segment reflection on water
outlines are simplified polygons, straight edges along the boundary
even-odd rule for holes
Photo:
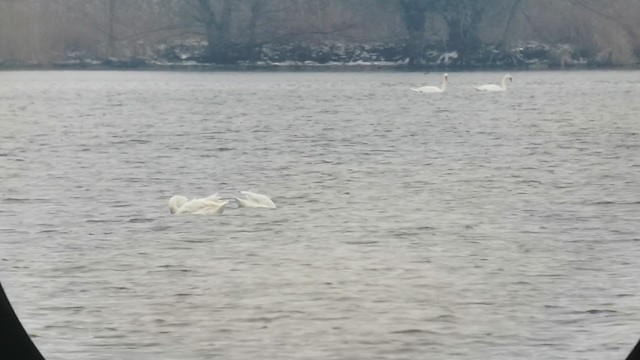
[[[408,88],[439,79],[441,74],[400,73],[210,73],[114,72],[0,72],[0,268],[2,282],[22,321],[47,359],[253,359],[358,359],[477,358],[579,359],[623,358],[636,341],[640,310],[640,237],[640,102],[640,72],[517,72],[507,93],[479,94],[472,86],[500,80],[502,73],[452,73],[446,94],[414,94]],[[170,216],[167,203],[170,196],[234,195],[243,189],[268,194],[278,205],[278,209],[227,209],[222,216]]]

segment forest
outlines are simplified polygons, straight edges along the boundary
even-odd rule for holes
[[[102,66],[193,65],[203,64],[255,66],[275,65],[375,65],[416,68],[439,66],[475,68],[508,67],[626,66],[638,67],[640,57],[640,0],[274,0],[0,0],[0,67]]]

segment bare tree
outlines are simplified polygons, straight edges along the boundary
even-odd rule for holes
[[[115,52],[115,40],[116,42],[115,31],[116,9],[117,0],[108,0],[108,9],[107,22],[108,26],[107,35],[107,56],[112,57]]]
[[[197,0],[197,7],[198,13],[195,19],[204,25],[205,32],[205,36],[207,40],[207,58],[213,62],[225,64],[230,62],[230,58],[229,54],[230,50],[229,46],[231,42],[231,20],[233,4],[233,0]]]
[[[523,0],[513,0],[507,17],[507,21],[504,29],[501,43],[504,51],[508,51],[510,49],[511,45],[510,37],[513,23],[516,18],[519,11],[520,11]]]
[[[480,23],[484,14],[488,7],[496,5],[492,0],[440,0],[438,5],[439,11],[447,25],[448,29],[448,47],[457,50],[463,58],[477,50],[480,46],[481,42],[478,33]]]
[[[408,39],[407,50],[410,66],[414,66],[423,63],[424,57],[424,51],[426,44],[425,28],[427,11],[434,11],[437,5],[437,1],[431,0],[399,0],[400,10],[402,14],[402,18],[409,36]]]
[[[247,49],[258,49],[267,43],[294,44],[332,41],[338,43],[387,42],[405,46],[405,55],[413,66],[425,63],[425,49],[429,43],[442,37],[447,49],[457,49],[463,57],[477,50],[481,40],[499,42],[507,51],[514,40],[537,40],[547,43],[573,44],[582,57],[590,58],[611,51],[611,64],[634,63],[640,52],[640,32],[637,25],[640,14],[640,2],[636,0],[534,0],[348,0],[78,0],[0,0],[0,58],[44,63],[67,58],[112,57],[128,58],[151,55],[171,39],[173,43],[196,47],[198,43],[190,40],[207,40],[205,59],[219,63],[235,62],[258,54]],[[195,54],[202,49],[191,48]]]

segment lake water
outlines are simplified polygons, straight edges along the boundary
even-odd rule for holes
[[[503,73],[451,73],[448,92],[433,95],[410,92],[410,86],[439,83],[442,74],[405,73],[63,72],[0,72],[0,277],[23,324],[46,359],[624,359],[640,336],[640,71],[515,72],[512,87],[506,93],[476,93],[472,86],[501,80]],[[175,194],[201,198],[217,192],[230,197],[244,189],[270,195],[279,208],[272,210],[229,207],[221,216],[171,216],[166,201]]]

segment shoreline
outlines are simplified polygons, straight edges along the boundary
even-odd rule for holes
[[[469,71],[473,72],[496,71],[578,71],[601,70],[640,70],[640,64],[613,66],[578,65],[554,66],[537,64],[516,66],[448,66],[440,65],[408,66],[404,64],[351,64],[347,63],[341,64],[311,64],[307,63],[269,64],[243,64],[223,65],[203,63],[190,63],[186,64],[176,63],[145,63],[123,64],[83,63],[42,64],[38,63],[26,64],[0,64],[0,71],[127,71],[174,71],[197,72],[341,72],[450,72]]]

